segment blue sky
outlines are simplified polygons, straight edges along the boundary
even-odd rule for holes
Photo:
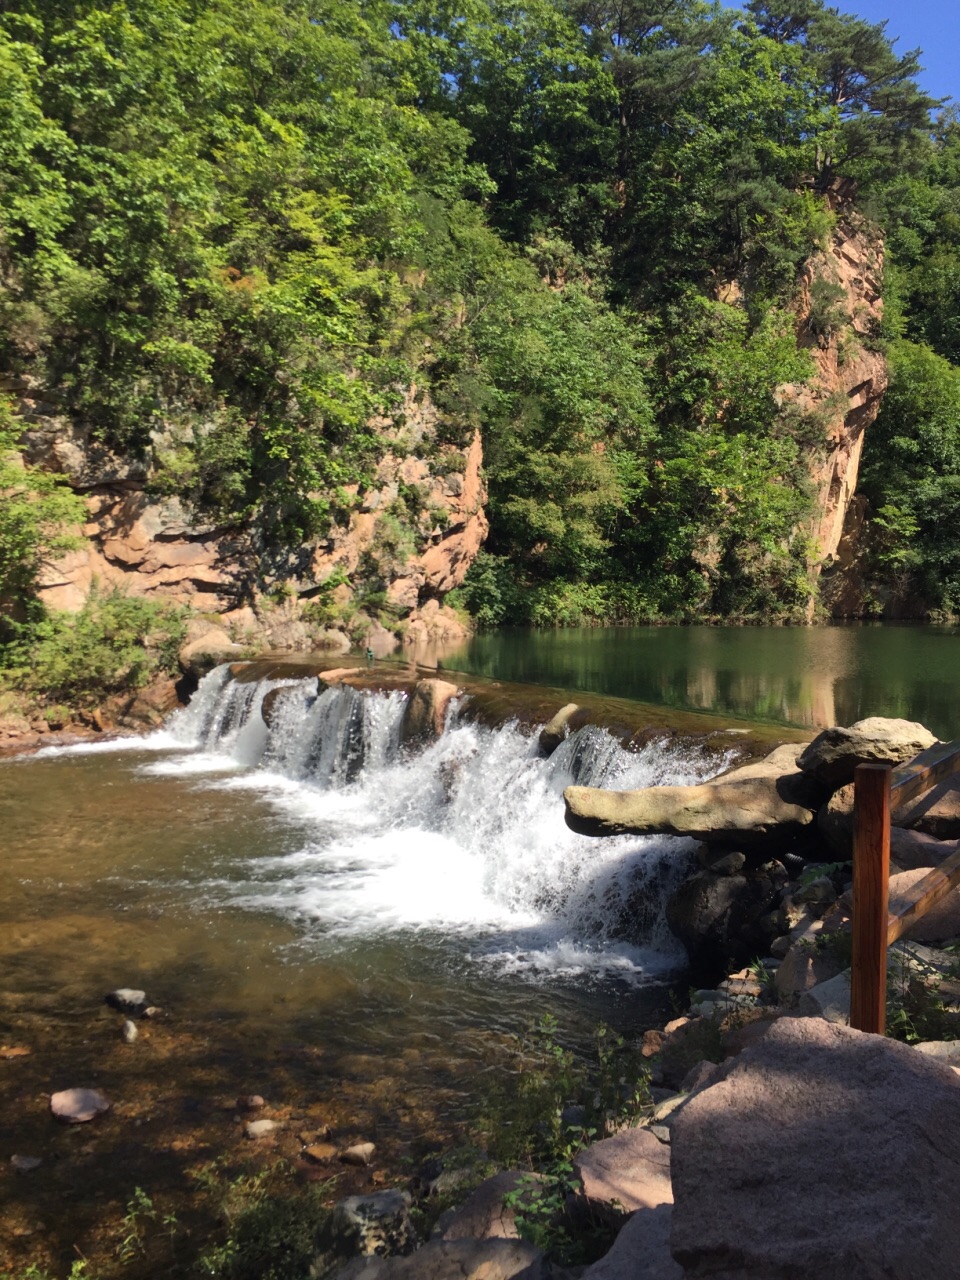
[[[895,50],[903,52],[919,47],[924,51],[920,63],[926,68],[919,80],[925,90],[935,97],[950,97],[960,100],[960,0],[827,0],[842,12],[850,12],[872,22],[888,20],[887,33],[890,38],[898,37]]]

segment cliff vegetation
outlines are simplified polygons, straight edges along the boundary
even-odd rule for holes
[[[954,610],[960,591],[960,544],[954,536],[960,457],[958,124],[917,87],[918,53],[898,54],[884,29],[811,0],[751,0],[740,12],[696,1],[474,0],[453,9],[405,0],[125,0],[14,0],[0,14],[0,385],[8,398],[0,441],[8,506],[0,550],[0,640],[13,666],[116,593],[158,609],[164,627],[183,606],[229,619],[234,640],[253,634],[271,608],[278,642],[312,643],[323,628],[355,641],[436,626],[445,599],[484,625],[672,618],[810,619],[824,571],[835,596],[857,560],[859,613],[899,607]],[[855,556],[842,551],[865,438],[864,496]]]

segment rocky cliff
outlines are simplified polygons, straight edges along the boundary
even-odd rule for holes
[[[273,545],[256,522],[228,524],[197,508],[184,497],[159,495],[154,461],[117,454],[97,440],[88,428],[59,412],[49,395],[24,380],[7,379],[0,389],[14,396],[27,429],[21,443],[25,460],[64,475],[86,502],[89,518],[81,530],[83,545],[45,568],[40,595],[51,608],[78,611],[94,587],[119,588],[133,596],[164,597],[202,612],[222,615],[240,639],[302,649],[326,642],[342,648],[346,639],[389,647],[388,633],[399,629],[414,640],[454,637],[463,627],[442,599],[463,580],[487,533],[482,448],[479,431],[464,449],[444,442],[441,418],[429,397],[411,385],[394,415],[370,423],[382,441],[381,459],[369,484],[348,486],[342,492],[343,512],[322,537],[294,547]]]
[[[815,514],[810,527],[812,574],[829,576],[836,561],[856,489],[865,431],[875,421],[887,383],[886,360],[874,346],[882,317],[883,244],[874,228],[852,209],[848,192],[837,190],[829,196],[837,220],[829,245],[808,261],[802,275],[797,307],[799,340],[812,354],[816,372],[808,384],[782,388],[785,406],[791,405],[821,426],[822,435],[810,454],[810,477],[816,493]],[[824,599],[829,612],[831,605],[831,589],[824,581]]]

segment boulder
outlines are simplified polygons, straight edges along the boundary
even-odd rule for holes
[[[943,943],[960,937],[960,889],[953,889],[913,925],[904,936],[913,941],[928,943]],[[929,868],[922,867],[891,876],[889,882],[889,909],[891,914],[895,914],[899,906],[905,902],[910,891],[929,874]]]
[[[418,682],[408,700],[400,728],[400,744],[424,743],[439,737],[443,730],[446,713],[451,700],[458,694],[457,685],[437,679],[425,679]]]
[[[898,808],[891,817],[900,826],[909,827],[939,840],[953,840],[960,837],[960,778],[955,774],[908,805]]]
[[[687,878],[667,900],[665,910],[666,920],[672,932],[685,945],[691,964],[699,975],[715,975],[750,962],[758,955],[767,954],[767,948],[778,932],[775,911],[779,903],[779,886],[769,876],[759,873],[751,875],[718,875],[710,871],[702,870]]]
[[[619,1233],[612,1247],[604,1257],[590,1266],[582,1273],[581,1280],[682,1280],[684,1272],[671,1255],[670,1244],[672,1209],[670,1204],[664,1203],[654,1208],[638,1210],[627,1221]]]
[[[923,832],[891,826],[891,862],[895,862],[904,871],[920,868],[929,869],[939,865],[944,859],[957,851],[960,846],[958,840],[940,841]]]
[[[856,765],[863,763],[889,763],[893,765],[904,763],[935,744],[937,740],[921,723],[871,716],[848,727],[834,726],[823,731],[803,750],[797,761],[798,767],[829,788],[835,789],[852,782]]]
[[[960,1066],[960,1040],[949,1040],[947,1041],[930,1041],[918,1043],[912,1046],[916,1051],[942,1063],[954,1067]]]
[[[187,640],[178,653],[178,660],[181,670],[194,676],[199,679],[221,664],[234,661],[243,656],[245,652],[244,647],[233,642],[225,630],[215,626],[211,627],[195,638]]]
[[[440,1238],[449,1241],[471,1239],[519,1239],[513,1210],[505,1205],[505,1197],[524,1185],[522,1180],[531,1176],[515,1171],[505,1171],[486,1179],[459,1208],[449,1211],[449,1216],[441,1216]]]
[[[593,1209],[603,1212],[612,1206],[629,1215],[639,1209],[650,1209],[662,1204],[672,1204],[670,1173],[670,1148],[659,1142],[647,1128],[630,1128],[581,1150],[573,1159],[574,1169],[583,1186],[583,1194]]]
[[[389,1189],[362,1196],[350,1196],[338,1202],[333,1208],[327,1230],[338,1252],[357,1253],[365,1257],[377,1254],[409,1254],[415,1246],[416,1241],[409,1218],[410,1194],[394,1189]]]
[[[808,1275],[827,1280],[879,1277],[891,1280],[954,1280],[960,1248],[960,1219],[955,1211],[960,1188],[960,1079],[950,1069],[899,1043],[815,1019],[779,1018],[756,1044],[720,1068],[718,1081],[689,1100],[672,1125],[672,1166],[674,1197],[672,1252],[687,1274],[722,1280],[797,1280]]]
[[[550,1280],[551,1270],[540,1250],[527,1242],[518,1240],[489,1239],[481,1240],[432,1241],[409,1257],[378,1257],[356,1258],[334,1276],[334,1280]]]
[[[821,797],[819,786],[790,765],[799,749],[789,744],[774,751],[765,760],[734,770],[707,783],[690,786],[662,786],[633,791],[619,791],[573,786],[564,791],[567,825],[577,833],[595,836],[630,834],[664,834],[688,836],[713,843],[749,847],[776,840],[778,852],[783,843],[798,838],[812,822]]]
[[[849,1025],[850,1019],[851,989],[850,970],[844,970],[832,977],[821,982],[802,993],[799,999],[798,1010],[801,1016],[820,1018],[830,1023]]]
[[[543,728],[539,735],[538,742],[541,755],[547,757],[552,754],[568,734],[570,718],[580,709],[576,703],[568,703],[559,710]]]
[[[85,1088],[73,1088],[53,1093],[50,1098],[50,1111],[58,1119],[68,1124],[86,1123],[109,1110],[112,1104],[100,1090]]]

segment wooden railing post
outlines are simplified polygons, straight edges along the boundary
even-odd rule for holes
[[[853,947],[851,977],[851,1027],[879,1035],[885,1032],[887,960],[891,791],[891,766],[879,764],[861,764],[855,769],[853,885]]]

